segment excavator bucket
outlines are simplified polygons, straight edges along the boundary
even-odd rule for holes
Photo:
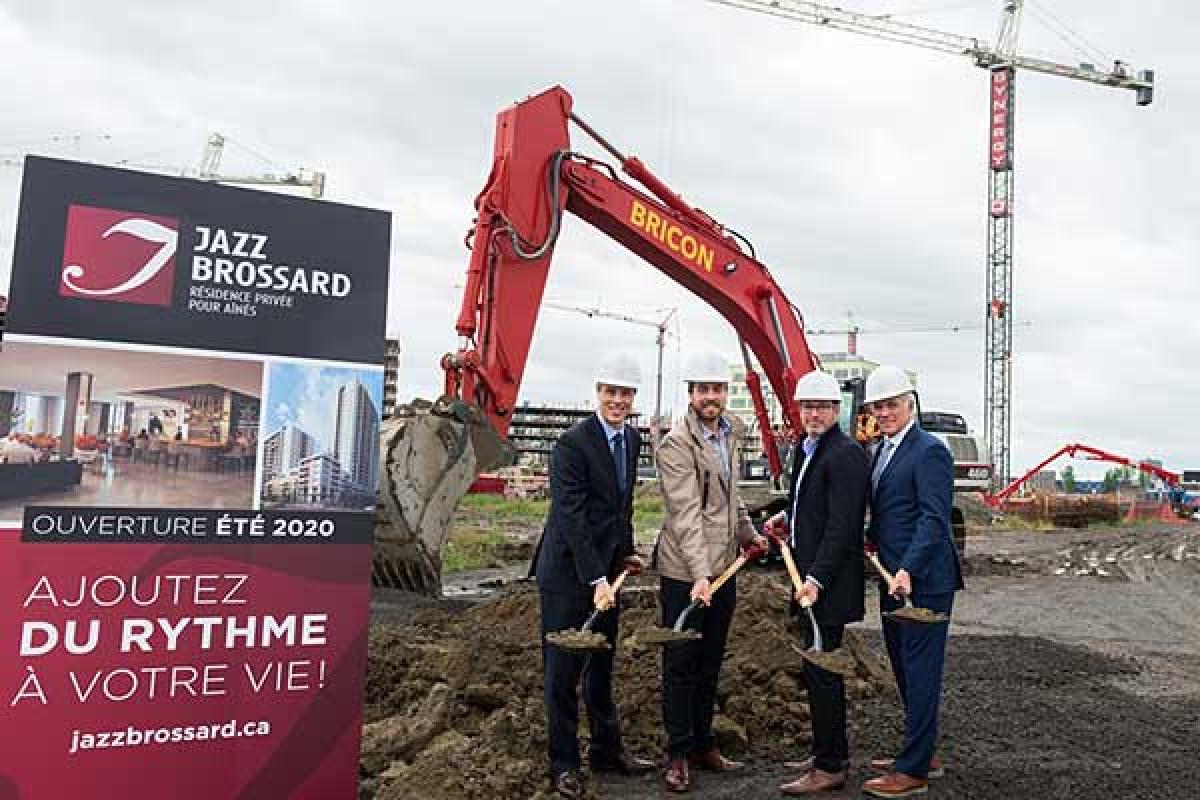
[[[376,586],[408,590],[431,596],[440,596],[442,556],[457,505],[479,473],[515,463],[515,449],[498,435],[478,409],[454,398],[443,398],[434,403],[419,399],[397,408],[396,413],[381,425],[381,456],[383,464],[376,521],[372,580]]]

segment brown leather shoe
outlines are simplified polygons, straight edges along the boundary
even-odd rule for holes
[[[604,756],[598,756],[590,760],[590,767],[593,772],[601,773],[605,772],[619,774],[627,776],[633,776],[645,774],[655,769],[655,763],[651,760],[639,758],[626,751],[622,751],[616,755]]]
[[[815,757],[811,756],[801,761],[785,761],[783,764],[784,769],[799,771],[803,773],[811,772],[815,767]],[[849,765],[849,759],[842,761],[842,770],[845,771]]]
[[[785,795],[792,795],[797,796],[814,794],[824,791],[842,788],[846,781],[846,771],[831,773],[815,769],[795,781],[781,785],[779,790]]]
[[[744,767],[744,762],[734,761],[723,756],[717,748],[713,748],[703,753],[690,755],[689,762],[694,766],[703,770],[717,772],[727,772],[739,770]]]
[[[895,762],[894,758],[876,758],[869,761],[869,766],[876,771],[885,772],[891,772],[894,770]],[[927,778],[942,778],[945,774],[944,768],[937,755],[932,756]]]
[[[926,793],[928,789],[928,781],[916,778],[900,773],[893,772],[881,777],[866,781],[861,789],[865,793],[875,797],[886,798],[902,798]]]
[[[557,794],[567,800],[582,800],[585,794],[583,778],[581,773],[571,770],[566,770],[556,774],[553,779],[554,788]]]
[[[689,779],[688,760],[684,758],[673,758],[669,762],[663,776],[666,787],[670,792],[683,793],[689,791]]]

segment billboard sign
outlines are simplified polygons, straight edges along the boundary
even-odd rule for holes
[[[390,216],[379,211],[50,159],[26,160],[0,381],[0,726],[6,733],[0,761],[0,797],[45,800],[110,797],[233,798],[356,798],[367,633],[390,229]]]

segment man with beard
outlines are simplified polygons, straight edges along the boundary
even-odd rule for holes
[[[871,519],[867,535],[878,548],[879,559],[893,576],[890,585],[881,588],[881,613],[899,609],[905,596],[910,596],[914,605],[945,614],[948,620],[932,624],[883,618],[882,626],[887,649],[905,711],[904,741],[896,758],[875,758],[870,765],[887,773],[864,783],[864,793],[889,799],[926,793],[929,777],[937,777],[942,769],[935,756],[944,659],[954,593],[963,588],[960,565],[952,536],[951,517],[954,473],[952,456],[945,445],[918,425],[914,390],[905,373],[894,366],[880,366],[867,378],[864,400],[883,435],[871,469]]]
[[[632,522],[632,499],[641,440],[636,427],[626,424],[640,380],[640,369],[630,357],[613,356],[596,372],[596,412],[572,426],[558,439],[550,459],[550,508],[545,529],[533,561],[540,601],[548,755],[555,792],[568,800],[580,800],[585,794],[577,736],[578,716],[578,689],[581,678],[591,731],[589,763],[592,771],[639,774],[654,770],[653,762],[630,755],[622,745],[612,687],[613,662],[618,628],[619,607],[610,583],[624,568],[637,575],[643,565],[635,553]],[[585,655],[546,643],[546,633],[581,627],[594,607],[609,611],[600,615],[592,630],[605,636],[610,649]]]
[[[668,627],[689,603],[698,600],[704,605],[688,617],[687,627],[702,633],[702,639],[667,645],[663,655],[663,713],[667,736],[667,765],[663,780],[670,791],[689,791],[689,762],[698,768],[721,772],[735,770],[743,765],[721,755],[712,731],[719,673],[736,601],[736,582],[732,578],[714,594],[709,583],[737,558],[739,546],[765,545],[765,539],[756,533],[738,494],[734,464],[745,427],[736,417],[724,415],[729,385],[729,364],[717,356],[707,355],[692,361],[685,376],[690,404],[685,416],[664,438],[655,457],[667,512],[655,551],[655,565],[660,575],[660,601],[663,625]]]
[[[864,615],[863,524],[868,483],[868,465],[865,451],[837,425],[842,393],[836,379],[816,369],[800,378],[794,394],[806,435],[795,453],[788,507],[767,523],[787,534],[787,544],[804,579],[803,587],[793,593],[794,612],[800,614],[799,605],[811,605],[826,651],[840,648],[846,624],[860,621]],[[848,751],[844,678],[806,660],[803,665],[813,731],[812,758],[794,765],[805,773],[798,779],[779,787],[784,795],[808,795],[845,786]],[[815,641],[807,616],[801,614],[806,649]]]

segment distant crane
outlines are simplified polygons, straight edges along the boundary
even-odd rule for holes
[[[657,362],[655,406],[651,429],[654,450],[657,450],[660,426],[662,393],[663,357],[669,324],[678,312],[678,308],[674,307],[661,310],[667,313],[662,319],[653,320],[605,310],[598,307],[589,307],[572,305],[550,301],[543,301],[542,305],[550,308],[584,314],[589,317],[611,319],[656,329]]]
[[[279,175],[270,174],[252,175],[224,175],[220,173],[220,166],[227,137],[218,132],[213,132],[209,137],[197,177],[202,180],[218,181],[224,183],[250,185],[281,185],[309,187],[312,198],[321,198],[324,192],[325,172],[300,170]]]
[[[220,169],[227,137],[219,132],[214,132],[209,136],[198,170],[181,166],[141,163],[127,158],[113,162],[113,166],[134,168],[175,174],[196,179],[238,185],[263,185],[308,187],[313,198],[323,198],[326,176],[324,172],[303,170],[288,171],[280,175],[269,173],[247,175],[221,174]],[[47,140],[56,143],[73,142],[76,157],[80,157],[80,141],[86,138],[97,138],[108,142],[112,137],[106,134],[95,137],[88,137],[76,134],[51,136]],[[0,155],[0,166],[23,167],[25,155],[21,153]]]
[[[902,334],[955,333],[980,330],[984,325],[977,323],[948,324],[937,326],[918,326],[914,327],[890,326],[861,328],[854,320],[852,313],[848,311],[846,328],[806,328],[805,333],[811,336],[834,335],[847,335],[847,355],[857,355],[858,335],[863,334],[882,334],[891,335]],[[1025,321],[1017,324],[1021,327],[1030,327],[1033,323]]]
[[[994,47],[976,38],[947,33],[894,20],[888,15],[871,15],[801,0],[707,0],[714,3],[923,48],[968,57],[976,66],[989,70],[988,228],[986,261],[984,403],[986,436],[993,461],[995,486],[1004,486],[1010,479],[1013,317],[1012,312],[1013,233],[1012,221],[1013,196],[1015,73],[1019,69],[1083,81],[1103,87],[1133,90],[1138,107],[1149,105],[1153,100],[1154,73],[1151,69],[1134,72],[1126,62],[1115,59],[1110,69],[1097,68],[1092,62],[1073,66],[1016,54],[1024,0],[1002,0],[1002,16]],[[1062,39],[1081,39],[1046,9],[1037,13],[1058,26]]]

